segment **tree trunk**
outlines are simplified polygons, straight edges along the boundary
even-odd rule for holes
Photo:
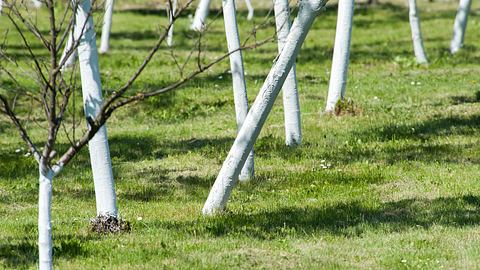
[[[175,14],[177,7],[177,0],[173,0],[172,2],[172,6],[169,6],[168,9],[168,15],[170,24],[171,24],[168,32],[167,39],[167,44],[170,48],[173,44],[173,36],[174,26],[172,22],[173,22],[173,18]]]
[[[287,76],[283,86],[283,99],[285,123],[286,145],[291,146],[295,146],[300,144],[302,139],[301,126],[301,114],[298,95],[295,60],[291,69]],[[276,0],[274,3],[274,9],[279,52],[280,54],[284,46],[290,30],[290,13],[288,4],[288,0]]]
[[[51,211],[52,189],[52,181],[54,174],[52,170],[40,164],[39,173],[39,184],[38,227],[39,241],[38,239],[39,253],[39,270],[47,270],[52,269],[53,262],[52,259],[52,250],[53,246],[52,243],[51,220]]]
[[[200,0],[199,4],[195,12],[194,18],[191,27],[191,29],[195,31],[199,31],[199,32],[204,30],[206,21],[209,13],[209,10],[210,0]]]
[[[42,6],[42,2],[41,2],[38,0],[31,0],[32,3],[34,7],[38,9],[39,8]]]
[[[68,35],[64,50],[61,57],[60,62],[61,64],[67,56],[67,53],[71,51],[74,44],[74,35],[72,30],[72,33]],[[67,59],[66,59],[64,64],[61,68],[62,72],[63,71],[72,67],[73,67],[78,56],[78,54],[77,50],[74,50]]]
[[[423,44],[423,41],[421,33],[420,21],[417,10],[416,0],[409,0],[409,19],[411,28],[414,51],[417,63],[422,64],[428,63]]]
[[[82,26],[86,24],[85,29],[78,48],[78,56],[79,58],[85,114],[87,118],[95,118],[98,114],[102,104],[103,103],[99,68],[97,47],[95,41],[95,36],[93,18],[88,15],[91,8],[91,4],[90,0],[81,1],[77,10],[76,17],[75,37],[79,38],[82,33]],[[117,216],[116,197],[108,143],[106,126],[104,124],[89,142],[89,149],[95,188],[97,212],[97,215],[110,215]]]
[[[344,98],[347,80],[349,60],[352,25],[354,6],[354,0],[339,0],[338,8],[337,23],[335,41],[329,85],[329,88],[325,112],[333,112],[338,101]]]
[[[224,209],[229,198],[231,192],[238,179],[239,174],[262,128],[278,94],[287,76],[291,69],[302,44],[315,18],[321,11],[325,5],[325,0],[301,0],[298,15],[291,29],[283,49],[270,71],[252,107],[249,112],[227,157],[223,164],[221,169],[211,190],[203,208],[204,215],[211,215]]]
[[[455,19],[453,31],[453,35],[450,46],[450,50],[452,54],[454,54],[459,51],[460,48],[463,47],[465,33],[467,25],[468,15],[471,5],[471,0],[460,0],[460,1]]]
[[[105,3],[105,11],[103,24],[101,36],[101,42],[99,52],[102,54],[108,52],[109,48],[109,41],[112,22],[112,16],[113,12],[114,0],[106,0]]]
[[[222,0],[223,13],[226,37],[228,46],[228,52],[234,52],[229,55],[232,78],[236,116],[237,128],[239,131],[243,123],[248,112],[248,102],[244,72],[242,53],[239,49],[240,47],[240,43],[236,18],[236,13],[235,0]],[[253,149],[249,154],[246,162],[240,174],[239,179],[242,181],[252,178],[254,174],[254,168]]]
[[[254,15],[254,9],[252,5],[250,0],[245,0],[245,3],[247,7],[248,11],[247,21],[248,20],[252,20]]]

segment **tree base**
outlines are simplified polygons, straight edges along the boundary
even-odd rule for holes
[[[130,232],[131,230],[130,222],[124,220],[112,215],[100,215],[90,220],[91,231],[102,234],[115,233],[119,233]]]

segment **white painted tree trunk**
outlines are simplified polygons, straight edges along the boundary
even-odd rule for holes
[[[245,0],[245,3],[247,7],[248,11],[247,21],[248,20],[252,20],[254,15],[254,9],[252,5],[250,0]]]
[[[98,114],[101,106],[103,102],[102,95],[100,75],[98,61],[98,55],[95,37],[93,18],[88,15],[91,8],[91,4],[90,0],[82,0],[77,10],[76,17],[75,38],[79,38],[82,33],[82,26],[86,24],[83,35],[80,40],[78,50],[85,114],[87,118],[95,118]],[[114,184],[106,127],[104,124],[89,142],[89,149],[95,188],[97,212],[98,215],[110,215],[117,216],[116,198]]]
[[[38,9],[39,8],[42,6],[42,2],[41,2],[37,0],[31,0],[32,3],[34,7]]]
[[[283,85],[283,100],[285,124],[286,145],[291,146],[295,146],[300,144],[302,139],[301,126],[301,114],[298,95],[298,91],[296,75],[296,67],[294,61],[292,67]],[[274,0],[274,9],[279,52],[280,54],[284,46],[290,30],[290,19],[289,17],[290,13],[288,4],[288,0]]]
[[[172,7],[169,7],[168,9],[168,13],[169,21],[171,25],[168,32],[167,39],[167,44],[170,48],[173,44],[173,36],[174,26],[172,22],[173,22],[173,18],[176,12],[177,6],[177,0],[173,0],[172,3]]]
[[[72,33],[68,35],[64,50],[61,57],[60,62],[61,64],[67,56],[68,52],[71,51],[74,44],[74,39],[73,30]],[[78,56],[78,54],[77,50],[74,50],[72,54],[66,59],[64,64],[61,68],[62,71],[73,67]]]
[[[336,31],[335,41],[329,85],[329,88],[325,112],[334,112],[336,105],[339,100],[344,98],[347,80],[349,60],[352,25],[354,6],[354,0],[339,0]]]
[[[463,47],[465,33],[467,25],[468,15],[471,5],[471,0],[460,0],[457,12],[455,19],[453,31],[453,35],[450,46],[450,50],[452,54],[454,54],[459,51],[461,47]]]
[[[248,112],[248,102],[244,72],[242,53],[239,49],[240,47],[240,42],[236,17],[236,13],[235,0],[222,0],[223,14],[224,18],[225,30],[228,47],[228,52],[234,52],[229,55],[232,78],[237,126],[239,131]],[[239,178],[241,181],[245,181],[253,177],[254,173],[254,168],[253,149],[249,154],[241,172]]]
[[[52,187],[52,181],[54,174],[51,169],[45,168],[40,165],[39,174],[39,198],[38,227],[38,231],[39,261],[39,270],[49,270],[53,268],[52,250],[53,246],[52,242],[51,213]]]
[[[287,76],[291,69],[303,42],[315,18],[323,8],[326,3],[322,0],[301,0],[298,15],[292,27],[285,43],[285,45],[269,73],[261,89],[240,130],[236,139],[225,160],[207,199],[203,208],[204,215],[211,215],[224,209],[226,205],[233,187],[236,183],[240,172],[262,128],[278,94]]]
[[[199,4],[195,12],[195,13],[191,27],[192,30],[197,31],[203,31],[205,27],[206,22],[209,12],[210,0],[200,0]]]
[[[109,42],[111,29],[113,12],[114,0],[106,0],[105,3],[105,11],[103,24],[101,36],[101,40],[99,52],[102,54],[108,52],[109,48]]]
[[[414,51],[417,63],[422,64],[428,63],[423,44],[423,41],[421,32],[420,21],[417,10],[416,0],[409,0],[409,18],[411,29]]]

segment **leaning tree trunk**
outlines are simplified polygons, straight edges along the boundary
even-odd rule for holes
[[[268,75],[234,142],[210,192],[203,208],[204,215],[210,215],[223,210],[225,208],[231,192],[238,179],[239,174],[259,134],[287,76],[291,69],[302,44],[315,18],[324,8],[326,0],[301,0],[298,15],[290,31],[282,51],[279,55]]]
[[[170,26],[167,36],[167,44],[170,48],[173,44],[173,33],[174,27],[173,22],[173,18],[176,12],[177,4],[177,0],[173,0],[172,2],[168,2],[172,4],[173,5],[168,7],[168,14]]]
[[[465,33],[467,25],[468,15],[471,5],[471,0],[460,0],[457,12],[455,19],[453,31],[453,35],[450,46],[450,50],[452,54],[454,54],[459,51],[461,47],[463,47]]]
[[[200,0],[200,1],[194,15],[193,21],[191,25],[191,29],[195,31],[203,31],[205,27],[205,25],[209,12],[209,10],[210,0]]]
[[[294,61],[292,67],[289,72],[283,85],[283,99],[285,123],[286,145],[291,146],[299,145],[302,139],[301,126],[301,115],[298,94],[295,63]],[[276,0],[274,3],[274,9],[279,52],[280,54],[284,46],[290,30],[290,19],[289,17],[290,13],[288,4],[288,0]]]
[[[77,10],[76,17],[75,38],[78,39],[82,34],[82,27],[86,25],[78,47],[78,53],[80,68],[85,115],[89,119],[94,119],[98,114],[103,103],[99,68],[98,61],[98,54],[95,39],[94,25],[92,16],[88,16],[91,9],[91,4],[90,0],[82,0]],[[90,157],[94,181],[96,198],[97,215],[108,215],[117,216],[117,211],[115,189],[108,143],[106,126],[104,124],[89,142],[89,147]]]
[[[108,52],[109,48],[110,30],[111,32],[112,18],[113,12],[114,0],[106,0],[105,3],[105,11],[103,24],[101,36],[101,41],[99,51],[102,54]]]
[[[240,48],[240,42],[236,17],[236,13],[235,0],[222,0],[223,13],[228,50],[231,54],[229,55],[232,78],[236,116],[237,128],[240,129],[248,112],[248,102],[246,86],[244,75],[244,69],[242,55]],[[247,180],[253,177],[254,173],[254,168],[253,149],[249,154],[238,179],[242,180]]]
[[[53,246],[52,242],[51,213],[52,187],[52,182],[54,174],[52,170],[44,165],[39,165],[39,183],[38,228],[39,266],[39,270],[48,270],[53,268],[52,250]]]
[[[421,33],[420,21],[417,10],[416,0],[409,0],[409,18],[411,29],[414,51],[417,63],[422,64],[428,63],[423,44],[423,41]]]
[[[339,100],[344,98],[347,80],[349,60],[352,25],[353,14],[354,10],[354,0],[339,0],[338,8],[337,23],[335,41],[329,85],[329,88],[325,112],[334,112],[336,105]]]

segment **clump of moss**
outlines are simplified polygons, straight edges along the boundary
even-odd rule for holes
[[[105,214],[107,215],[100,215],[90,220],[91,231],[102,234],[113,233],[122,233],[131,231],[131,227],[130,222],[117,217],[113,215]]]

